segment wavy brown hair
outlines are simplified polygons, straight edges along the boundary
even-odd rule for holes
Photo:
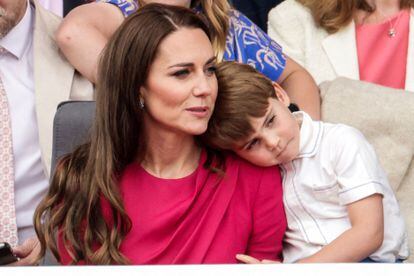
[[[110,40],[103,52],[99,66],[95,117],[90,142],[79,147],[72,153],[61,159],[56,168],[47,196],[42,200],[35,213],[35,228],[41,244],[41,257],[45,252],[48,247],[59,261],[60,259],[56,240],[62,241],[73,262],[84,261],[88,264],[129,264],[128,259],[118,251],[122,241],[130,230],[131,222],[124,208],[118,185],[119,178],[126,166],[132,162],[138,162],[142,160],[146,145],[141,135],[143,110],[139,108],[139,88],[145,84],[149,69],[156,56],[159,45],[167,36],[183,27],[202,29],[208,36],[209,30],[206,24],[192,11],[186,8],[154,4],[148,4],[136,13],[127,18]],[[102,200],[109,203],[111,214],[110,220],[105,220],[101,207]]]
[[[367,1],[363,0],[295,0],[300,3],[309,9],[317,25],[318,26],[323,28],[329,33],[334,33],[349,24],[353,18],[354,12],[358,9],[363,10],[369,13],[374,12],[375,8],[369,5]],[[414,0],[400,0],[400,9],[410,8],[414,8]]]
[[[258,118],[264,116],[269,105],[268,99],[273,98],[277,99],[272,82],[272,81],[252,67],[250,65],[227,61],[220,63],[217,67],[216,74],[218,82],[218,88],[219,92],[216,100],[214,112],[210,118],[207,131],[202,136],[203,140],[212,147],[227,150],[231,150],[237,141],[243,140],[251,135],[253,129],[250,123],[250,118]]]

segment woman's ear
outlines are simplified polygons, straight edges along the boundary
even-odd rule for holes
[[[281,102],[287,107],[291,104],[290,99],[286,92],[283,89],[278,83],[274,82],[272,83],[274,88],[274,89],[277,99]]]

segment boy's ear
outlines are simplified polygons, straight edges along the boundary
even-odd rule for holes
[[[286,92],[283,89],[278,83],[274,82],[272,83],[274,88],[274,89],[277,99],[281,102],[287,107],[291,104],[290,99]]]

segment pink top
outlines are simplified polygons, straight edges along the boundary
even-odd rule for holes
[[[379,24],[363,24],[356,26],[356,37],[359,66],[360,79],[366,81],[394,88],[404,89],[405,85],[409,30],[410,10],[403,10],[389,20]],[[390,28],[395,28],[395,37],[388,36]]]
[[[260,259],[282,260],[282,241],[286,227],[286,219],[283,206],[280,172],[276,167],[266,168],[256,167],[234,156],[228,156],[226,160],[226,172],[223,178],[202,167],[207,154],[203,152],[198,169],[189,176],[178,179],[161,179],[149,174],[138,164],[130,164],[124,172],[120,185],[126,210],[132,222],[132,229],[121,244],[120,251],[134,264],[189,264],[212,263],[237,263],[235,256],[238,253],[248,254]],[[70,263],[70,258],[65,250],[59,246],[63,264]],[[105,218],[110,218],[109,206],[103,201],[103,210]]]

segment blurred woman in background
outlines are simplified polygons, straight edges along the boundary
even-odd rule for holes
[[[414,0],[286,0],[269,12],[268,34],[282,45],[286,53],[307,69],[315,79],[318,84],[326,80],[331,80],[339,76],[362,80],[390,87],[414,91]]]

